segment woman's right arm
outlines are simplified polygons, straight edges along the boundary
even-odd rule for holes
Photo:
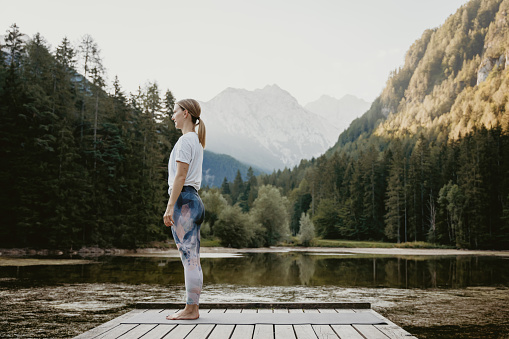
[[[173,213],[175,204],[183,188],[189,167],[189,164],[183,162],[177,161],[177,169],[176,173],[171,192],[167,206],[163,219],[166,226],[173,226],[174,222],[173,217]]]

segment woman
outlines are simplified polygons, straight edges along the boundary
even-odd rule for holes
[[[200,226],[204,218],[204,208],[203,203],[198,194],[201,185],[202,175],[203,150],[205,146],[205,126],[200,117],[201,111],[199,103],[191,98],[176,102],[172,119],[176,128],[181,130],[183,134],[176,143],[171,153],[168,165],[169,202],[163,218],[166,226],[170,227],[184,267],[186,294],[186,305],[184,309],[165,318],[169,320],[186,319],[197,319],[199,315],[199,298],[202,287],[203,279],[199,256],[200,242]],[[198,125],[198,134],[195,130]]]

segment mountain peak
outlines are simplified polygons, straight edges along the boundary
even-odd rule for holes
[[[293,97],[290,93],[280,87],[276,84],[271,84],[273,85],[266,85],[264,88],[256,90],[256,91],[260,91],[264,93],[276,95],[283,95]]]
[[[260,167],[268,171],[296,165],[303,159],[319,156],[336,141],[340,132],[312,113],[304,109],[291,94],[274,84],[253,91],[228,88],[208,102],[201,103],[203,112],[207,112],[207,142],[209,150],[229,155],[243,162]],[[284,122],[284,128],[281,127]]]
[[[334,102],[338,101],[338,99],[329,95],[325,94],[323,95],[317,100],[314,102],[319,101],[330,102],[334,101]]]
[[[247,96],[258,95],[276,97],[285,97],[290,98],[296,102],[298,101],[288,92],[280,87],[276,83],[271,85],[267,85],[260,89],[256,89],[252,91],[240,88],[228,87],[215,96],[212,100],[221,97],[225,96],[238,95]]]
[[[269,85],[268,83],[262,90],[265,91],[272,91],[287,92],[280,87],[276,84]]]

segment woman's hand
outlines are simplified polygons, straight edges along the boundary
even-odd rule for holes
[[[174,210],[173,206],[168,205],[163,217],[164,223],[167,227],[173,226],[174,225],[173,214]]]

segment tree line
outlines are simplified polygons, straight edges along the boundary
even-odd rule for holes
[[[105,72],[97,43],[87,34],[75,47],[66,37],[53,51],[39,33],[29,40],[14,23],[9,29],[0,48],[0,114],[1,156],[0,183],[2,190],[0,197],[0,246],[9,247],[78,248],[88,246],[132,248],[167,239],[167,232],[160,224],[166,201],[166,162],[172,147],[180,133],[168,119],[175,100],[170,90],[163,94],[156,83],[149,83],[127,96],[123,91],[117,77],[109,87],[105,83]]]

